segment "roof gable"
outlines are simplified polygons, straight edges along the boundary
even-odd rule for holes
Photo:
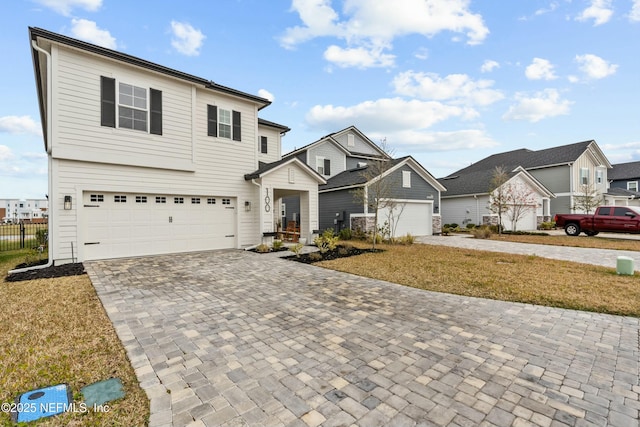
[[[381,158],[391,159],[388,153],[385,152],[376,144],[354,126],[351,126],[340,131],[329,134],[313,142],[292,151],[284,155],[285,157],[294,156],[324,143],[330,142],[340,147],[341,149],[346,155],[356,157]],[[371,153],[362,153],[357,150],[357,145],[352,151],[347,143],[342,141],[348,133],[353,133],[361,141],[371,148]]]
[[[254,179],[262,178],[267,175],[284,167],[292,165],[297,166],[306,173],[314,178],[320,184],[325,184],[327,181],[319,174],[305,163],[294,157],[287,157],[271,163],[267,163],[259,162],[259,168],[255,171],[249,174],[245,174],[244,178],[248,181]]]

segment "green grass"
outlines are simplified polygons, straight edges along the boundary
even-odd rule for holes
[[[81,397],[79,391],[83,386],[116,376],[122,380],[126,394],[125,398],[108,404],[110,408],[108,412],[75,412],[43,419],[28,425],[47,426],[143,426],[147,424],[149,415],[149,402],[137,379],[124,350],[87,276],[77,276],[21,282],[8,282],[4,280],[7,271],[23,261],[29,250],[0,252],[0,298],[3,303],[0,318],[0,403],[11,403],[19,394],[34,389],[64,383],[70,384],[75,400]],[[7,426],[12,425],[8,414],[0,412],[0,425]]]
[[[618,276],[615,269],[530,256],[420,244],[407,246],[380,245],[384,252],[365,254],[353,257],[321,262],[316,264],[323,267],[388,281],[427,290],[469,296],[621,315],[640,317],[640,276]]]

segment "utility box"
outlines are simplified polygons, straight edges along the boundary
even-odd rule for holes
[[[623,256],[618,256],[617,259],[617,274],[622,275],[634,275],[634,261],[631,257]]]

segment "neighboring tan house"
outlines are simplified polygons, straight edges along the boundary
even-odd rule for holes
[[[245,247],[261,243],[264,235],[275,231],[275,205],[283,194],[298,194],[302,205],[300,223],[302,237],[309,238],[318,226],[318,186],[326,181],[299,159],[281,160],[281,138],[289,129],[285,126],[260,119],[257,113],[270,104],[268,100],[125,54],[37,28],[30,28],[29,32],[46,150],[49,160],[49,184],[50,262],[59,263],[109,258]]]
[[[491,171],[500,166],[513,173],[519,166],[549,193],[544,197],[540,192],[541,200],[536,213],[537,223],[550,220],[557,213],[565,213],[575,211],[576,200],[587,190],[594,190],[594,197],[604,202],[604,195],[607,191],[607,172],[612,166],[595,141],[591,140],[572,144],[540,150],[521,149],[492,155],[439,180],[447,189],[447,193],[442,198],[442,223],[461,223],[465,220],[478,224],[483,222],[483,217],[488,214],[486,203],[475,202],[478,197],[489,195]]]
[[[612,205],[621,205],[640,206],[640,162],[630,162],[628,163],[614,164],[608,172],[609,189],[605,195],[606,203]]]
[[[391,222],[395,237],[409,233],[413,235],[429,235],[441,232],[440,209],[440,193],[446,190],[431,174],[414,159],[409,156],[394,160],[376,144],[353,126],[328,135],[314,142],[287,154],[286,158],[297,158],[306,163],[327,179],[327,184],[319,186],[319,230],[333,229],[337,232],[344,228],[368,230],[373,226],[374,213],[369,211],[368,204],[358,200],[353,192],[366,187],[370,189],[375,178],[370,169],[375,161],[389,162],[382,177],[391,184],[387,196],[392,200],[383,202],[384,208],[379,211],[378,220],[380,226],[386,221]],[[282,212],[283,222],[295,220],[297,206],[295,198],[287,198]],[[372,193],[367,197],[374,197]]]

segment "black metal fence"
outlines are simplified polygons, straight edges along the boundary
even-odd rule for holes
[[[18,224],[4,224],[0,225],[0,251],[16,250],[26,248],[38,248],[43,249],[47,247],[48,223],[31,223],[21,222]]]

